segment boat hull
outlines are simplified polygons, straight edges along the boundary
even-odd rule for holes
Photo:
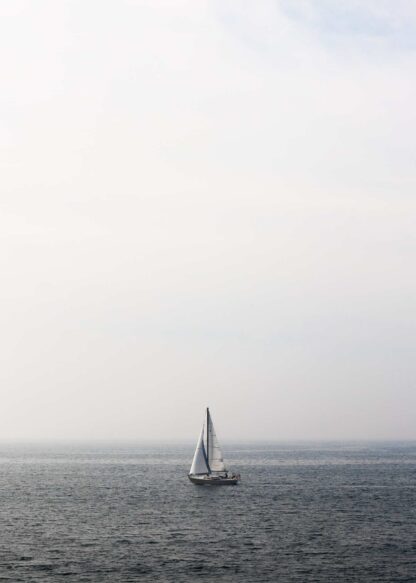
[[[204,486],[216,486],[233,485],[237,485],[239,478],[237,477],[229,477],[225,478],[225,477],[204,476],[188,475],[189,480],[195,485]]]

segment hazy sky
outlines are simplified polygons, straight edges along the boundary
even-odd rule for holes
[[[205,406],[210,404],[220,438],[290,439],[295,438],[416,438],[415,336],[416,332],[416,167],[416,3],[412,0],[189,0],[2,0],[0,7],[0,355],[0,438],[197,438]]]

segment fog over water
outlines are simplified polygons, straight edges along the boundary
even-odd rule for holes
[[[416,298],[415,169],[416,9],[414,3],[367,0],[349,3],[306,0],[273,2],[113,0],[106,1],[6,0],[0,4],[0,164],[1,172],[0,205],[0,440],[57,439],[196,439],[205,406],[210,405],[219,437],[226,440],[347,439],[416,439],[415,364]]]

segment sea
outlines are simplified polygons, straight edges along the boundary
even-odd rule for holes
[[[131,443],[0,444],[0,582],[142,582],[256,582],[366,582],[416,582],[416,442],[290,443],[223,444],[229,468],[242,474],[239,486],[199,487],[191,484],[187,478],[195,444]]]

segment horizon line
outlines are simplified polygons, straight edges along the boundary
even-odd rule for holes
[[[196,440],[192,438],[131,437],[0,437],[0,444],[20,443],[25,444],[37,443],[52,444],[62,444],[117,443],[121,444],[134,443],[155,443],[167,445],[172,444],[193,444]],[[234,444],[239,443],[243,444],[256,443],[262,444],[295,443],[351,443],[374,442],[416,442],[416,437],[346,437],[304,438],[300,437],[292,438],[241,438],[236,437],[234,438],[222,438],[221,442]]]

